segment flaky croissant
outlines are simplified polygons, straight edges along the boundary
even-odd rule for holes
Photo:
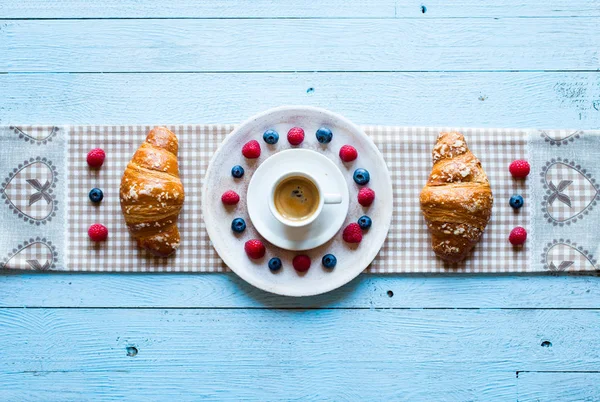
[[[121,207],[126,223],[131,234],[136,240],[138,245],[156,256],[167,256],[173,253],[179,246],[180,236],[177,224],[177,219],[184,201],[184,189],[180,179],[177,156],[178,150],[178,141],[176,136],[169,130],[163,127],[156,127],[149,132],[146,139],[137,150],[126,168],[121,181],[120,190],[120,197]]]
[[[479,240],[491,216],[493,198],[489,182],[480,162],[469,149],[462,134],[457,132],[442,132],[438,137],[437,142],[432,152],[433,166],[429,179],[422,191],[420,197],[421,208],[432,237],[432,246],[435,254],[447,262],[456,263],[465,259],[471,250]]]

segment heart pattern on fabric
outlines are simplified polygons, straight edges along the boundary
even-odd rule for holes
[[[575,222],[584,218],[594,207],[600,198],[595,179],[585,169],[573,161],[557,158],[546,163],[541,172],[541,181],[546,192],[542,202],[542,210],[548,222],[561,226]]]
[[[555,145],[557,146],[566,145],[570,142],[573,142],[574,140],[579,138],[583,135],[583,131],[579,130],[575,131],[569,130],[540,130],[540,135],[544,138],[546,142],[550,143],[550,145]]]
[[[0,195],[4,201],[15,214],[27,222],[38,225],[44,224],[52,219],[56,214],[58,202],[54,193],[57,180],[57,169],[47,158],[37,157],[24,162],[16,167],[5,179],[0,188]]]
[[[32,238],[19,245],[9,253],[7,257],[0,262],[0,268],[8,269],[31,270],[39,270],[43,271],[55,268],[58,258],[58,254],[55,246],[44,238]]]
[[[9,129],[13,131],[17,135],[26,142],[35,143],[39,145],[46,144],[52,140],[56,136],[59,131],[59,127],[54,126],[50,127],[32,127],[26,132],[23,128],[14,126],[10,126]]]
[[[546,270],[557,272],[570,271],[588,271],[598,269],[596,266],[597,262],[589,251],[569,240],[560,239],[556,240],[546,246],[542,255],[542,262]]]

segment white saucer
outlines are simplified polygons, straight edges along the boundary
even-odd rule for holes
[[[323,109],[303,106],[286,106],[269,110],[247,120],[226,137],[214,154],[204,177],[202,196],[202,208],[203,222],[201,227],[206,229],[213,246],[226,265],[247,282],[263,290],[283,295],[296,296],[314,295],[327,292],[346,284],[362,272],[377,255],[385,240],[391,223],[393,208],[393,194],[389,172],[381,154],[373,142],[358,126],[341,116]],[[262,218],[251,221],[248,211],[248,186],[253,177],[269,159],[291,148],[312,150],[328,158],[344,176],[349,194],[348,212],[343,223],[343,227],[366,214],[372,218],[373,226],[365,232],[361,244],[353,245],[344,242],[340,230],[328,241],[318,247],[304,251],[291,251],[276,246],[266,240],[255,227]],[[353,180],[352,175],[356,168],[366,168],[370,173],[371,179],[368,186],[376,192],[375,202],[368,208],[361,207],[356,200],[359,187]],[[258,260],[250,260],[244,252],[244,242],[255,238],[263,239],[266,247],[266,255]],[[260,157],[252,160],[244,158],[241,153],[242,145],[251,140],[258,140],[262,151]],[[286,136],[288,130],[296,125],[305,129],[305,140],[300,146],[292,147],[288,142]],[[307,273],[298,274],[292,266],[292,259],[300,254],[307,254],[313,263]],[[349,163],[342,162],[338,155],[340,147],[345,144],[352,144],[358,151],[358,159]],[[234,207],[224,207],[219,196],[228,190],[234,190],[241,196],[240,202]],[[328,144],[319,144],[314,133],[321,126],[328,127],[333,133],[333,140]],[[262,137],[266,129],[275,129],[279,134],[279,143],[267,146]],[[231,221],[238,217],[246,219],[247,229],[241,234],[232,233]],[[335,254],[338,263],[333,270],[322,267],[321,259],[327,253]],[[275,273],[270,272],[267,261],[274,257],[279,257],[284,265]],[[245,170],[244,176],[238,180],[231,177],[231,168],[235,165],[241,165]]]
[[[247,197],[248,212],[253,225],[266,240],[279,247],[289,250],[307,250],[315,248],[329,241],[340,229],[347,215],[349,202],[349,196],[345,177],[338,168],[330,159],[315,151],[303,149],[290,149],[276,154],[270,157],[261,164],[253,174],[248,188]],[[294,228],[285,226],[274,217],[269,207],[269,199],[274,176],[287,172],[293,171],[299,168],[298,163],[302,163],[302,169],[315,178],[323,187],[326,192],[342,194],[342,204],[325,204],[323,210],[316,220],[307,226]]]

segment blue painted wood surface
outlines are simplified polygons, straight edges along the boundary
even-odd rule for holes
[[[595,276],[405,276],[363,275],[338,291],[312,298],[292,299],[266,294],[249,286],[232,274],[188,275],[51,274],[9,273],[0,276],[0,400],[410,400],[505,401],[600,400],[600,278]],[[329,108],[363,124],[600,128],[600,1],[510,0],[493,4],[467,0],[319,2],[261,0],[253,1],[83,1],[60,2],[3,0],[0,11],[0,124],[23,123],[234,123],[264,109],[282,104],[309,104]]]

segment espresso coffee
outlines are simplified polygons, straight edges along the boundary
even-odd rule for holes
[[[274,204],[278,213],[288,220],[297,221],[301,221],[309,218],[318,210],[320,199],[318,188],[310,179],[302,176],[294,176],[285,179],[278,184],[274,192]]]

